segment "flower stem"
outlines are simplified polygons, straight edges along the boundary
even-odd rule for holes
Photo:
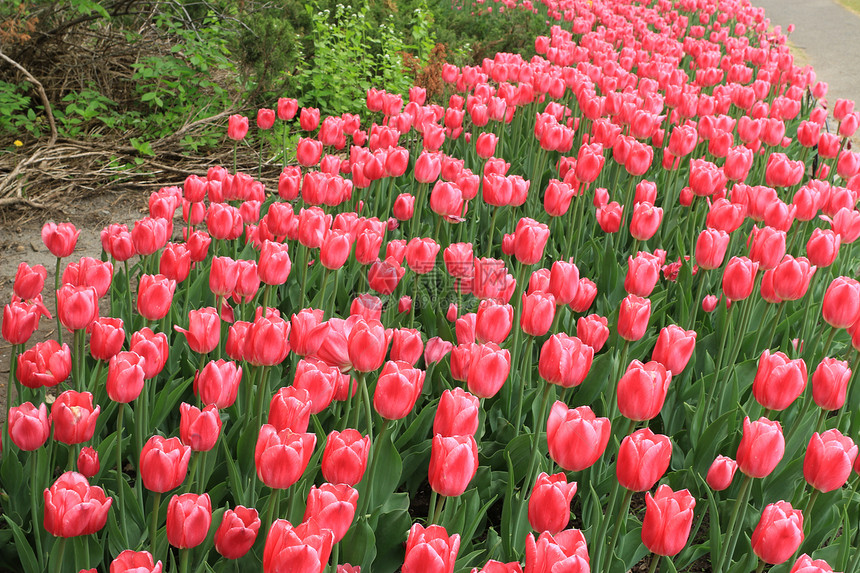
[[[158,517],[162,493],[160,492],[155,492],[155,498],[153,504],[150,526],[150,552],[155,560],[157,560],[156,551],[156,537],[158,526]]]
[[[59,544],[58,557],[55,563],[55,573],[60,573],[63,569],[62,567],[65,550],[67,539],[66,537],[59,537]]]
[[[653,554],[651,562],[649,568],[649,573],[655,573],[657,570],[658,565],[660,561],[661,556],[656,554]]]
[[[39,449],[31,454],[31,480],[30,484],[31,498],[31,521],[33,525],[33,531],[36,543],[36,552],[40,569],[44,570],[44,554],[42,544],[42,527],[40,523],[38,508],[38,493],[39,489],[38,485],[40,482],[38,472],[38,463]]]
[[[57,335],[59,344],[62,346],[63,342],[63,332],[60,317],[58,299],[58,292],[60,288],[60,284],[61,276],[60,272],[61,268],[61,257],[56,257],[55,276],[55,292],[56,314]]]
[[[739,532],[734,530],[739,518],[743,523],[743,517],[746,512],[746,506],[752,478],[745,474],[740,489],[732,511],[728,527],[726,531],[726,537],[729,541],[721,552],[718,560],[714,564],[714,571],[721,571],[725,570],[724,564],[730,564]]]
[[[612,534],[609,540],[609,547],[606,556],[605,566],[604,570],[608,573],[611,571],[614,551],[620,531],[622,523],[626,522],[627,517],[633,494],[633,490],[626,490],[618,512]]]
[[[519,382],[519,394],[516,409],[516,414],[512,421],[514,426],[515,433],[515,437],[519,435],[520,430],[522,426],[521,422],[524,397],[524,391],[527,384],[530,380],[530,369],[532,365],[531,359],[534,336],[528,336],[525,347],[525,351],[522,360],[522,370]],[[537,419],[536,424],[541,422]]]
[[[123,481],[124,479],[122,472],[122,441],[123,419],[125,408],[125,403],[118,403],[116,442],[116,467],[117,489],[119,500],[119,505],[125,518],[125,494]],[[129,542],[126,519],[121,517],[124,539]]]

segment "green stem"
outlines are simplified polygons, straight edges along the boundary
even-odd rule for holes
[[[657,568],[661,558],[661,555],[655,554],[654,555],[653,553],[651,562],[649,568],[649,573],[655,573],[657,570]]]
[[[155,498],[153,504],[150,526],[150,553],[152,554],[153,558],[157,560],[156,547],[156,536],[158,528],[158,518],[162,493],[160,492],[155,492]]]
[[[429,505],[428,509],[427,524],[428,527],[434,523],[436,508],[438,501],[438,495],[436,491],[432,490],[431,492]]]
[[[765,562],[760,560],[759,563],[759,564],[756,570],[756,573],[762,573],[764,569],[766,564]]]
[[[188,569],[188,565],[190,550],[190,548],[185,548],[180,551],[181,555],[181,573],[187,573]]]
[[[527,384],[530,380],[532,348],[535,337],[528,335],[522,360],[522,369],[519,384],[518,400],[516,406],[516,414],[512,421],[514,425],[515,437],[519,435],[520,430],[522,426],[522,413],[524,397],[524,391]],[[537,422],[540,423],[539,419]]]
[[[439,524],[441,516],[447,497],[442,495],[438,501],[436,505],[435,511],[433,517],[432,524]]]
[[[57,335],[59,344],[62,346],[63,342],[63,328],[60,321],[58,299],[58,292],[60,288],[61,274],[61,257],[56,257],[55,276],[55,291],[56,315]]]
[[[270,495],[267,506],[266,519],[264,523],[267,531],[270,528],[276,517],[276,511],[279,504],[281,491],[280,489],[272,488],[272,492]]]
[[[497,216],[500,209],[499,207],[493,207],[493,214],[491,219],[491,223],[489,231],[489,236],[487,250],[487,256],[492,257],[493,253],[493,242]]]
[[[705,286],[707,282],[707,270],[700,268],[699,271],[699,279],[695,297],[692,301],[692,305],[685,330],[690,330],[695,326],[696,318],[701,304]]]
[[[256,419],[259,426],[263,424],[263,415],[265,400],[266,396],[269,394],[268,389],[268,374],[269,368],[265,366],[261,366],[261,374],[259,383],[257,388],[256,409]]]
[[[612,534],[609,540],[609,545],[605,563],[605,572],[610,573],[613,560],[614,551],[620,531],[622,523],[626,523],[627,516],[634,491],[630,490],[626,490],[621,505],[618,512]]]
[[[197,471],[203,452],[192,452],[192,459],[190,467],[188,471],[188,483],[186,487],[186,493],[190,493],[193,489],[195,481],[195,477],[197,476]]]
[[[30,455],[31,467],[31,481],[30,485],[31,499],[31,517],[32,527],[36,543],[36,551],[39,565],[41,570],[45,570],[44,561],[44,554],[42,544],[42,528],[38,510],[39,489],[38,484],[40,484],[38,469],[38,463],[39,449]]]
[[[67,538],[61,537],[58,542],[59,544],[58,557],[55,563],[54,573],[60,573],[63,569],[63,562]]]
[[[125,408],[125,403],[118,403],[116,442],[116,467],[117,491],[119,499],[119,503],[123,516],[120,520],[122,524],[124,540],[129,543],[129,538],[126,524],[127,520],[125,501],[125,495],[123,482],[124,478],[122,472],[122,441],[123,419]]]
[[[541,431],[542,427],[545,423],[546,414],[548,402],[552,386],[551,384],[546,384],[543,392],[541,404],[538,417],[535,421],[533,432],[532,447],[527,471],[525,475],[525,483],[523,491],[530,490],[534,481],[533,473],[537,462]]]
[[[371,402],[366,380],[366,373],[361,373],[359,380],[362,401],[364,406],[364,411],[366,419],[367,429],[367,433],[370,438],[371,443],[373,443],[373,423]]]
[[[354,377],[350,375],[348,390],[345,402],[345,407],[344,412],[341,418],[340,425],[340,432],[344,431],[347,427],[351,412],[353,391],[355,387],[354,384]]]
[[[819,490],[813,488],[811,492],[806,506],[802,513],[804,519],[803,520],[804,529],[807,533],[810,531],[811,513],[817,498],[820,492]]]
[[[718,378],[727,340],[727,335],[731,327],[732,312],[736,305],[732,304],[726,311],[726,319],[721,338],[720,345],[714,369],[714,379],[709,390],[707,399],[704,404],[698,406],[703,412],[710,409],[716,390]]]
[[[715,564],[714,571],[723,571],[726,569],[725,564],[730,564],[738,536],[735,527],[740,515],[741,523],[746,512],[747,501],[752,479],[750,476],[744,475],[740,490],[732,511],[730,518],[729,525],[726,531],[726,537],[730,542],[725,545],[725,549],[721,551],[719,559]]]

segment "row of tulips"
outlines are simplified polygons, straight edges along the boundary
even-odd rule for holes
[[[45,224],[42,241],[57,258],[53,302],[42,300],[48,269],[21,263],[1,334],[14,349],[0,473],[4,530],[22,570],[182,570],[347,571],[622,572],[645,559],[652,572],[696,569],[705,559],[716,572],[857,570],[856,510],[857,434],[860,395],[851,383],[860,354],[860,290],[850,249],[860,234],[860,157],[849,149],[860,115],[847,100],[825,107],[826,85],[794,64],[782,33],[770,30],[762,11],[740,0],[653,2],[547,0],[539,5],[506,2],[557,23],[535,40],[536,58],[501,53],[475,67],[444,66],[445,95],[435,104],[416,86],[407,97],[369,89],[366,115],[325,116],[286,97],[257,115],[257,129],[300,129],[295,166],[285,166],[276,185],[220,166],[152,194],[147,218],[102,230],[103,260],[70,261],[79,232],[70,224]],[[57,318],[56,338],[27,347],[50,303]],[[237,146],[249,138],[249,120],[233,115],[226,134]]]

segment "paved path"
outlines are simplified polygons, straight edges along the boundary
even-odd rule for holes
[[[848,10],[833,0],[751,0],[751,4],[764,8],[773,25],[780,25],[784,34],[788,25],[794,23],[795,29],[789,37],[791,44],[805,52],[805,57],[798,58],[798,64],[812,64],[818,79],[828,83],[829,87],[827,98],[831,104],[837,99],[852,99],[860,103],[860,43],[856,42],[860,34],[860,16]]]

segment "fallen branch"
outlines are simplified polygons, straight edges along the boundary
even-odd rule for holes
[[[58,138],[58,133],[51,106],[49,100],[42,84],[30,72],[17,62],[6,55],[0,49],[0,59],[2,59],[20,71],[26,78],[26,79],[36,87],[48,118],[51,131],[51,137],[46,147],[52,147]]]

